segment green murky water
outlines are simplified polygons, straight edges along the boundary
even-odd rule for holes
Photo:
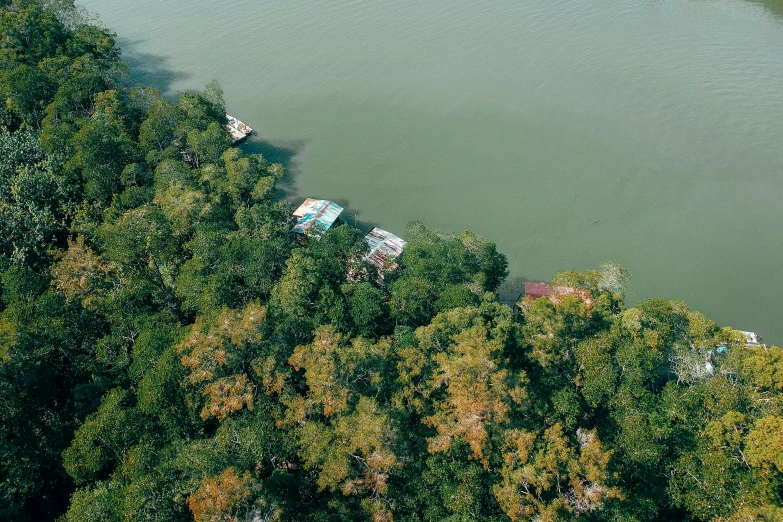
[[[758,332],[769,341],[783,340],[783,3],[739,0],[493,1],[389,0],[151,1],[92,0],[81,2],[116,32],[136,78],[170,93],[200,87],[215,77],[223,85],[229,110],[259,131],[248,146],[289,164],[291,198],[310,196],[333,199],[347,207],[358,221],[402,233],[408,220],[419,219],[432,227],[456,230],[470,228],[494,240],[509,258],[512,275],[504,291],[512,295],[518,278],[547,280],[556,270],[595,268],[602,260],[617,259],[634,273],[628,299],[656,296],[681,299],[723,324]]]

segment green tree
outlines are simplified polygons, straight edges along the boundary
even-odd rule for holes
[[[66,471],[79,484],[106,477],[108,472],[122,460],[136,438],[139,431],[139,418],[134,409],[125,406],[129,394],[123,390],[115,388],[104,397],[97,412],[89,416],[76,432],[72,444],[63,454],[63,460]]]
[[[211,122],[203,132],[196,129],[189,130],[187,134],[187,146],[189,151],[194,159],[196,168],[199,168],[202,163],[218,163],[223,153],[230,144],[231,139],[227,131],[218,123]]]
[[[36,66],[23,65],[13,70],[6,79],[6,86],[10,108],[19,115],[24,122],[34,128],[38,128],[44,115],[44,110],[53,97],[56,85],[48,75]]]
[[[72,144],[75,150],[75,154],[69,163],[70,167],[80,172],[85,183],[85,197],[106,205],[110,200],[112,195],[119,192],[122,172],[127,165],[133,163],[138,159],[138,155],[135,143],[129,137],[119,130],[104,116],[98,115],[83,126],[73,137]]]
[[[505,512],[513,520],[535,518],[548,521],[560,520],[574,515],[578,516],[598,510],[609,500],[622,497],[620,491],[608,484],[609,475],[607,467],[613,451],[604,449],[595,431],[577,430],[578,449],[565,437],[561,425],[555,424],[540,435],[522,430],[507,431],[503,457],[505,463],[500,472],[503,480],[494,487],[494,494]]]

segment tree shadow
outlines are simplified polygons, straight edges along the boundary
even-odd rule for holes
[[[168,57],[143,52],[138,48],[145,40],[131,40],[118,38],[118,46],[123,50],[122,59],[130,71],[129,81],[132,85],[139,84],[157,89],[166,98],[175,101],[185,90],[174,90],[174,84],[193,76],[189,73],[172,70]],[[307,144],[306,140],[266,140],[254,135],[239,146],[245,154],[261,154],[268,162],[282,164],[286,173],[276,184],[281,199],[293,200],[298,194],[297,179],[302,167],[298,159],[299,154],[303,151]]]
[[[281,163],[285,169],[285,175],[276,184],[279,199],[287,200],[297,207],[305,197],[322,197],[317,194],[302,195],[297,184],[297,179],[302,171],[302,167],[299,156],[307,144],[306,140],[266,140],[252,136],[238,147],[246,154],[260,154],[270,163]],[[343,207],[341,218],[343,222],[366,232],[379,225],[375,222],[361,219],[361,210],[353,207],[348,199],[332,199],[333,202]]]
[[[504,280],[495,292],[498,302],[505,304],[513,308],[519,300],[520,301],[524,294],[524,286],[525,282],[531,279],[515,275]]]
[[[297,156],[303,151],[307,144],[306,140],[294,140],[274,141],[261,139],[256,136],[252,136],[238,147],[246,154],[261,154],[268,163],[278,163],[283,165],[285,172],[283,177],[276,184],[280,199],[292,200],[299,193],[296,181],[303,168]]]
[[[168,98],[175,97],[180,93],[172,90],[174,83],[189,78],[192,74],[172,70],[169,64],[169,58],[140,51],[139,47],[143,40],[130,40],[118,37],[118,45],[122,50],[122,60],[128,67],[130,71],[130,84],[140,84],[155,88]]]
[[[350,201],[346,199],[333,199],[334,202],[343,207],[343,212],[341,215],[343,222],[361,230],[366,234],[368,232],[373,228],[380,226],[377,222],[361,219],[361,210],[351,206]]]

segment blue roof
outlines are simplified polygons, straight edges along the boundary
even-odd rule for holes
[[[292,229],[292,231],[312,237],[318,238],[332,226],[342,212],[344,208],[328,200],[318,200],[309,198],[292,214],[300,219]]]

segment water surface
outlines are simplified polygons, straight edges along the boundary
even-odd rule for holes
[[[289,163],[291,197],[317,196],[341,202],[360,222],[402,233],[408,220],[420,219],[429,226],[457,231],[470,228],[492,239],[509,258],[513,282],[521,278],[547,280],[558,270],[591,268],[615,258],[633,272],[629,301],[654,296],[683,300],[722,324],[757,331],[768,340],[783,342],[783,94],[783,3],[739,0],[495,0],[489,3],[464,0],[283,0],[218,2],[214,0],[150,1],[90,0],[81,2],[121,36],[120,43],[137,79],[172,94],[219,79],[230,111],[259,131],[251,146]]]

